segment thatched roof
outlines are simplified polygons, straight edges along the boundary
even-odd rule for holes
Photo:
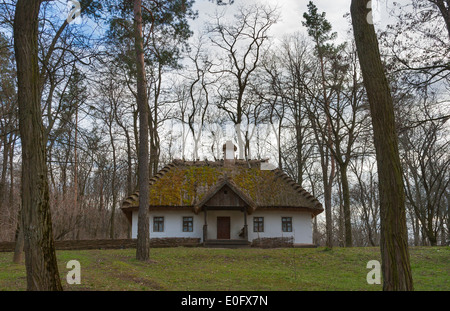
[[[214,195],[222,186],[227,185],[253,210],[258,209],[292,209],[309,211],[314,216],[322,212],[323,208],[320,202],[282,171],[278,169],[270,170],[261,170],[261,164],[267,162],[263,160],[236,160],[232,166],[225,165],[223,160],[214,162],[204,161],[191,162],[180,160],[175,160],[166,166],[150,179],[149,209],[173,209],[186,208],[198,213],[204,203]],[[139,192],[137,191],[123,201],[122,211],[129,215],[132,210],[136,210],[139,205]]]

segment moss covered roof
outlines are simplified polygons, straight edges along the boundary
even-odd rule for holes
[[[209,162],[205,161],[190,162],[179,160],[175,160],[162,169],[150,180],[149,197],[150,208],[187,207],[196,207],[221,182],[226,181],[255,204],[255,208],[299,208],[309,210],[314,215],[321,213],[323,209],[319,201],[279,169],[271,170],[261,170],[261,164],[264,160],[252,160],[248,161],[236,160],[234,165],[228,166],[222,161]],[[139,191],[125,199],[122,205],[122,210],[126,213],[139,206]]]

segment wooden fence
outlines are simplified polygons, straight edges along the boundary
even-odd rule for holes
[[[55,248],[58,250],[77,250],[100,249],[115,249],[136,248],[136,239],[100,239],[96,240],[77,240],[55,241]],[[169,247],[182,246],[191,247],[200,246],[200,239],[196,238],[152,238],[150,242],[151,247]],[[14,252],[15,242],[0,242],[0,252]]]

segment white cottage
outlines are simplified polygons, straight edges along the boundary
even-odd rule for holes
[[[324,210],[320,202],[279,169],[271,169],[266,160],[236,160],[234,156],[236,148],[230,141],[224,145],[224,160],[211,162],[207,161],[188,162],[181,160],[175,160],[160,171],[150,180],[149,208],[150,218],[150,239],[178,241],[185,239],[196,239],[205,246],[246,246],[250,245],[266,247],[275,246],[312,246],[312,219]],[[137,227],[139,200],[139,193],[137,192],[124,200],[122,210],[132,225],[132,238],[137,238]]]

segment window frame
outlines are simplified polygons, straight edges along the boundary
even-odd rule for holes
[[[281,226],[282,232],[293,232],[293,217],[291,216],[287,216],[285,217],[281,217]]]
[[[153,232],[164,232],[165,223],[165,219],[164,216],[154,216],[153,219]]]
[[[182,219],[182,232],[193,232],[193,224],[194,220],[193,216],[183,216]],[[187,223],[187,227],[186,225]],[[188,220],[189,219],[191,220]]]
[[[253,217],[253,232],[258,232],[256,233],[263,232],[264,232],[264,217]]]

